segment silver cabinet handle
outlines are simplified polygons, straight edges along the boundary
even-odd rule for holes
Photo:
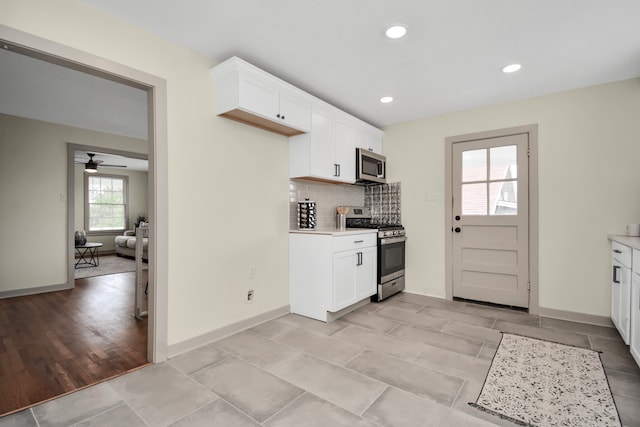
[[[363,263],[363,256],[362,252],[357,252],[357,266],[361,266]]]
[[[356,244],[362,243],[365,241],[363,240],[357,240],[352,243]]]
[[[616,249],[612,251],[615,253],[620,254],[623,252],[620,250]]]

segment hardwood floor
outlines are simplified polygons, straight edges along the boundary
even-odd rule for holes
[[[133,316],[135,273],[129,272],[76,280],[76,289],[0,300],[0,416],[130,371],[147,364],[147,319],[136,320]]]

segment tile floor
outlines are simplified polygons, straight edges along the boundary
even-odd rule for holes
[[[514,425],[469,406],[468,402],[475,401],[501,336],[499,331],[511,332],[599,350],[622,420],[626,426],[640,426],[640,370],[614,329],[536,317],[521,313],[461,302],[455,302],[404,293],[378,304],[369,304],[335,322],[327,324],[295,315],[287,315],[169,360],[0,419],[0,426],[263,426],[455,426]]]

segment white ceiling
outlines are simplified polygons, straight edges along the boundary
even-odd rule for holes
[[[379,127],[434,115],[640,76],[640,1],[634,0],[455,0],[269,0],[208,1],[204,0],[82,0],[82,2],[200,52],[218,63],[232,56],[238,56],[319,97]],[[138,138],[147,138],[146,92],[0,49],[0,112]],[[390,40],[384,36],[385,29],[395,23],[407,24],[408,34],[404,39]],[[523,70],[506,76],[499,69],[512,62],[523,63]],[[378,99],[386,95],[395,96],[392,104],[379,104]]]
[[[0,113],[104,132],[147,140],[147,95],[145,91],[127,86],[0,48]]]
[[[244,0],[228,1],[194,0],[81,0],[86,4],[121,18],[175,42],[193,49],[218,62],[237,56],[377,126],[383,126],[434,115],[640,76],[640,0],[344,0]],[[396,22],[408,26],[408,34],[404,39],[390,40],[384,36],[385,29]],[[502,74],[501,67],[514,62],[522,63],[524,69],[512,75]],[[394,96],[395,103],[384,105],[377,101],[384,95]]]

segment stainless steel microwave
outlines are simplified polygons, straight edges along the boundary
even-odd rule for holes
[[[368,150],[361,148],[356,148],[356,181],[360,183],[386,183],[386,157]]]

